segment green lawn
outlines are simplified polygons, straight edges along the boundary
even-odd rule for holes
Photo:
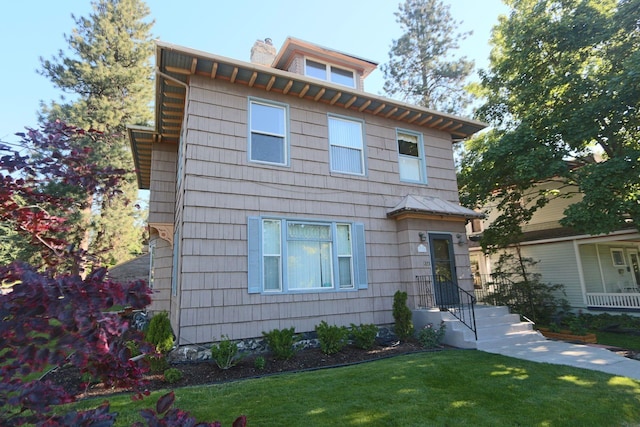
[[[615,333],[611,332],[596,331],[597,341],[600,344],[615,346],[630,350],[640,351],[640,336],[636,335]]]
[[[640,425],[640,381],[558,365],[540,364],[477,351],[453,350],[409,355],[347,367],[294,374],[287,374],[220,385],[176,389],[176,404],[202,421],[220,420],[224,426],[230,426],[237,415],[247,415],[249,426],[454,426],[617,426]],[[127,426],[139,419],[137,412],[140,408],[153,406],[160,393],[156,393],[142,402],[132,402],[127,395],[111,398],[112,410],[120,413],[118,425]],[[104,399],[81,401],[81,407],[95,407]]]

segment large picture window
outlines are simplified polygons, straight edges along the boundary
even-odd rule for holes
[[[401,130],[397,130],[397,142],[400,180],[404,181],[420,183],[426,183],[426,171],[422,138],[421,134]]]
[[[278,293],[320,291],[343,291],[367,288],[367,283],[363,224],[354,223],[303,221],[295,220],[251,217],[248,225],[249,265],[249,292]]]
[[[288,161],[288,144],[287,137],[288,111],[285,105],[270,103],[265,101],[249,100],[249,127],[250,131],[249,140],[249,160],[252,161],[269,163],[281,165],[286,165]]]
[[[328,121],[330,152],[331,171],[360,175],[365,175],[364,151],[363,126],[362,122],[341,117],[329,116]]]

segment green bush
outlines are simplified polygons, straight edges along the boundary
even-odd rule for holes
[[[145,340],[155,346],[156,350],[160,353],[166,354],[173,348],[174,336],[169,318],[167,312],[159,312],[153,316],[145,333]]]
[[[349,331],[345,326],[340,327],[336,325],[330,326],[324,320],[319,324],[315,328],[320,343],[321,351],[326,354],[336,354],[348,343]]]
[[[517,250],[516,253],[502,253],[494,268],[492,275],[492,281],[484,285],[493,291],[483,297],[482,301],[492,305],[509,307],[510,312],[519,314],[539,325],[550,325],[566,314],[569,309],[569,304],[565,297],[564,286],[560,284],[541,283],[541,274],[535,273],[536,261],[531,258],[522,257]]]
[[[150,354],[145,356],[145,359],[149,362],[149,367],[152,373],[162,373],[167,369],[168,365],[166,358],[164,354],[159,353],[155,354]]]
[[[254,361],[254,367],[259,370],[261,370],[265,369],[266,365],[266,361],[264,357],[262,356],[257,356]]]
[[[445,334],[446,330],[446,324],[442,320],[438,329],[434,328],[433,324],[429,324],[422,328],[418,333],[417,339],[421,346],[425,348],[435,348],[440,346],[441,341]]]
[[[169,368],[164,371],[164,380],[169,383],[172,384],[178,382],[181,378],[182,380],[183,375],[182,371],[176,368]]]
[[[371,349],[374,346],[376,337],[378,332],[378,327],[373,324],[362,324],[358,326],[352,323],[351,326],[351,335],[353,338],[353,342],[356,347],[367,350]]]
[[[225,370],[230,368],[236,364],[238,360],[238,347],[236,343],[229,340],[228,336],[223,336],[220,342],[212,345],[211,350],[212,359],[213,359],[219,368]]]
[[[282,360],[289,360],[295,353],[294,344],[298,341],[298,337],[295,334],[295,327],[290,327],[292,328],[279,330],[275,329],[267,333],[263,331],[263,336],[266,341],[268,346],[271,350],[276,358]]]
[[[406,292],[401,291],[397,291],[394,295],[393,308],[392,312],[395,322],[395,326],[394,328],[396,336],[402,341],[403,341],[409,338],[413,335],[412,313],[406,304],[408,296]]]

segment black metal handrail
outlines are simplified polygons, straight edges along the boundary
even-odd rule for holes
[[[430,276],[416,276],[419,292],[419,299],[418,304],[422,307],[437,307],[442,311],[447,311],[473,332],[477,341],[477,330],[474,306],[476,302],[476,297],[470,292],[463,289],[450,279],[442,276],[437,276],[433,278]]]

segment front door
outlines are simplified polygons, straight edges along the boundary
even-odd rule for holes
[[[631,269],[631,273],[635,281],[635,285],[638,286],[640,285],[640,263],[638,254],[638,250],[628,250],[629,265]]]
[[[451,235],[445,234],[429,234],[429,242],[431,250],[431,264],[432,266],[434,289],[437,306],[447,306],[459,304],[459,297],[455,264],[453,249],[453,243]]]

